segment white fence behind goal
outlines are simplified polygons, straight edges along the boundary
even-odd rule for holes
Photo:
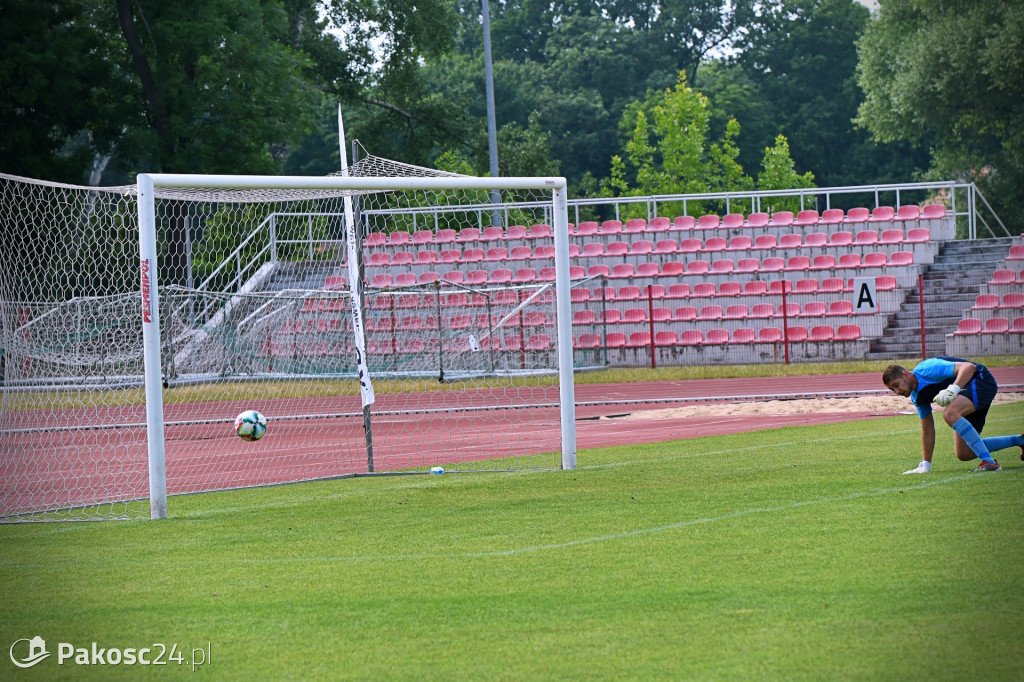
[[[421,471],[440,465],[447,471],[575,468],[565,185],[559,178],[466,178],[368,157],[341,176],[318,178],[142,175],[137,187],[82,188],[0,175],[0,319],[2,323],[0,417],[0,521],[163,517],[168,495],[366,474]],[[536,243],[553,246],[555,277],[533,282],[451,282],[413,264],[403,282],[350,289],[349,268],[357,269],[367,285],[376,279],[372,239],[417,240],[440,254],[444,242],[424,237],[490,225],[494,216],[508,224],[545,224],[554,228]],[[233,418],[244,409],[257,409],[269,418],[268,434],[259,442],[245,442],[233,434]],[[360,306],[365,327],[365,366],[377,397],[372,405],[363,406],[352,302]],[[356,264],[346,257],[346,202],[360,241]],[[492,204],[491,189],[500,191],[500,204]]]

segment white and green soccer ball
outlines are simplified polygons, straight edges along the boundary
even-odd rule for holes
[[[262,414],[254,410],[246,410],[236,417],[234,426],[237,434],[240,438],[249,441],[255,441],[260,439],[265,435],[267,428],[267,420]]]

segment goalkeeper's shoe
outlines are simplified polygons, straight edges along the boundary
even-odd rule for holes
[[[980,465],[971,472],[990,472],[1001,471],[1001,468],[997,461],[993,460],[993,462],[982,461]]]

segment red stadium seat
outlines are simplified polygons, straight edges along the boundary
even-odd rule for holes
[[[875,277],[877,291],[894,291],[897,287],[897,281],[895,277],[896,276],[886,275]]]
[[[801,256],[796,256],[790,257],[783,271],[801,271],[809,269],[811,264],[809,257],[800,255]]]
[[[830,303],[826,314],[830,316],[836,316],[853,315],[853,303],[849,300],[837,300]]]
[[[825,315],[827,311],[827,304],[823,301],[812,301],[805,303],[801,316],[806,317],[820,317]]]
[[[990,286],[1012,285],[1016,283],[1017,278],[1017,274],[1015,271],[1006,269],[996,269],[987,284]]]
[[[806,327],[802,326],[791,326],[786,329],[784,334],[786,342],[793,343],[800,343],[808,340],[808,331]]]
[[[744,283],[744,295],[762,295],[768,293],[768,287],[767,283],[761,280],[752,280]]]
[[[646,255],[651,254],[654,250],[654,243],[648,240],[640,240],[632,243],[629,248],[629,255]]]
[[[861,338],[861,330],[859,325],[848,324],[850,325],[840,325],[837,329],[835,335],[835,341],[853,341]]]
[[[514,275],[511,279],[512,283],[527,283],[537,281],[537,271],[533,268],[525,267],[517,269]]]
[[[803,245],[805,247],[825,247],[828,243],[828,236],[822,232],[815,232],[807,234],[804,238]]]
[[[480,269],[475,269],[469,271],[466,275],[465,283],[471,285],[486,284],[488,279],[488,271]]]
[[[768,225],[770,221],[770,216],[766,213],[760,212],[756,212],[750,214],[747,218],[745,224],[748,227],[764,227]]]
[[[679,242],[678,252],[683,253],[695,253],[700,251],[703,247],[700,239],[692,238],[684,239]]]
[[[1017,333],[1024,334],[1024,317],[1016,317],[1013,321],[1009,330],[1010,333]]]
[[[930,241],[931,237],[930,231],[926,228],[912,228],[907,231],[905,242],[910,243],[924,243]]]
[[[607,334],[606,339],[606,346],[610,349],[615,349],[624,348],[626,345],[626,337],[624,333],[618,332],[612,332]]]
[[[733,344],[748,344],[756,342],[756,333],[754,329],[750,328],[739,328],[733,331],[730,341]]]
[[[663,240],[659,240],[655,245],[653,253],[658,254],[673,254],[678,250],[679,246],[677,241],[673,239],[667,239]]]
[[[983,324],[981,320],[973,318],[967,318],[959,320],[957,328],[953,333],[956,335],[972,335],[981,333],[983,328]]]
[[[587,221],[577,224],[575,234],[578,236],[589,236],[598,234],[599,228],[599,224],[595,221]]]
[[[644,232],[647,227],[647,221],[644,219],[630,219],[624,224],[622,232],[625,234],[635,234]]]
[[[671,221],[668,217],[660,216],[651,219],[648,226],[648,231],[665,231],[670,229],[671,225]]]
[[[791,226],[794,220],[794,216],[792,212],[788,211],[781,211],[773,213],[769,225],[776,227],[780,227]]]
[[[720,225],[720,217],[716,214],[707,214],[699,217],[697,224],[697,229],[717,229]]]
[[[512,225],[507,228],[506,235],[506,240],[522,240],[526,238],[528,233],[526,226],[522,225]]]
[[[442,229],[438,230],[434,238],[434,243],[454,243],[456,240],[457,234],[454,229]]]
[[[682,262],[676,261],[672,261],[663,264],[661,268],[661,277],[672,277],[684,274],[685,270],[685,266]]]
[[[610,276],[611,272],[610,268],[604,264],[596,264],[590,266],[587,271],[588,278],[589,277],[597,275],[602,275],[606,277]]]
[[[869,222],[893,222],[895,215],[895,210],[890,206],[878,206],[872,210],[871,217],[869,218]]]
[[[838,293],[844,291],[844,280],[841,278],[826,278],[819,283],[819,293]]]
[[[668,330],[666,331],[662,331],[656,332],[654,339],[654,345],[658,347],[665,347],[677,345],[678,337],[675,331]]]
[[[819,221],[822,224],[838,224],[843,222],[845,216],[842,209],[830,208],[823,212]]]
[[[434,240],[434,235],[432,230],[420,230],[413,233],[411,240],[411,245],[421,245],[432,244]]]
[[[554,259],[555,255],[554,246],[550,244],[543,244],[536,246],[533,250],[533,259],[550,260]]]
[[[973,310],[992,310],[999,307],[999,296],[994,294],[981,294],[976,297],[976,303],[970,308]]]
[[[836,247],[847,246],[852,244],[854,240],[853,233],[845,230],[832,232],[829,242],[831,246]]]
[[[870,213],[869,209],[862,207],[857,207],[849,210],[844,220],[844,224],[859,223],[866,223],[870,217]]]
[[[619,324],[622,320],[622,312],[617,309],[606,309],[603,314],[602,321],[607,324]]]
[[[781,272],[785,266],[785,262],[782,257],[768,257],[762,260],[760,270],[762,272]]]
[[[888,258],[884,252],[872,252],[864,256],[862,264],[863,267],[883,267],[888,263]]]
[[[757,304],[752,307],[748,316],[753,319],[768,319],[774,316],[774,306],[771,304]]]
[[[710,270],[710,263],[702,260],[689,261],[686,266],[686,275],[700,275],[707,274]]]
[[[605,252],[605,256],[625,256],[629,251],[629,244],[621,241],[615,241],[606,245]]]
[[[924,206],[920,217],[923,219],[931,219],[944,218],[946,215],[946,207],[941,204],[931,204]]]
[[[1007,293],[1002,296],[1001,308],[1024,308],[1024,293]]]
[[[686,330],[680,333],[678,345],[687,346],[703,345],[704,341],[703,333],[699,330]]]
[[[390,254],[383,252],[375,252],[370,254],[366,261],[366,265],[373,267],[387,267],[390,263]]]
[[[681,283],[673,284],[668,287],[667,298],[688,298],[690,295],[690,288],[689,284]]]
[[[817,342],[828,341],[834,340],[835,332],[833,327],[825,325],[818,326],[813,326],[810,332],[809,340]]]
[[[722,228],[731,229],[739,228],[743,227],[745,221],[742,214],[734,213],[726,214],[722,219],[721,226]]]
[[[597,334],[590,333],[580,335],[578,339],[574,342],[574,348],[579,349],[595,349],[601,346],[600,336]]]
[[[796,281],[793,292],[797,294],[812,294],[818,292],[819,284],[818,280],[809,278],[803,278]]]
[[[495,269],[489,274],[488,282],[492,284],[509,283],[512,279],[512,272],[508,269]]]
[[[707,252],[721,251],[726,249],[728,242],[724,237],[710,237],[705,240],[703,250]]]
[[[695,228],[696,222],[694,216],[684,216],[677,216],[673,221],[670,229],[675,230],[691,230]]]
[[[1005,317],[1000,317],[991,317],[985,321],[984,328],[981,333],[987,335],[1008,333],[1010,326],[1009,319]]]
[[[549,224],[536,224],[531,226],[526,236],[531,239],[548,239],[552,237],[552,230]]]
[[[895,213],[894,220],[898,221],[915,220],[919,219],[921,216],[921,210],[919,206],[912,204],[900,206]]]
[[[802,245],[802,238],[800,234],[793,233],[783,235],[779,240],[778,245],[779,248],[800,248]]]
[[[387,242],[387,236],[385,233],[377,232],[370,232],[363,241],[363,247],[373,247],[384,246]]]
[[[700,313],[697,319],[700,320],[720,320],[724,314],[723,306],[715,305],[709,305],[701,308]]]
[[[742,258],[737,262],[735,271],[738,273],[752,273],[757,271],[760,267],[760,263],[758,259],[754,258]]]
[[[879,243],[889,245],[902,243],[905,237],[903,231],[899,229],[889,229],[882,232],[879,239]]]
[[[712,282],[702,282],[694,285],[691,296],[695,297],[713,297],[716,293],[716,285]]]
[[[622,301],[635,301],[641,299],[642,294],[639,286],[628,285],[617,288],[615,300]]]
[[[459,250],[451,249],[441,250],[439,262],[447,264],[460,262],[462,254]]]
[[[473,227],[469,227],[465,228],[462,228],[458,233],[455,241],[460,243],[475,242],[479,241],[481,234],[479,228]]]
[[[1005,259],[1007,261],[1024,260],[1024,244],[1020,245],[1014,245],[1010,247],[1009,252]]]
[[[645,262],[637,265],[636,272],[636,277],[659,277],[659,265],[655,262]]]
[[[716,328],[708,331],[705,337],[705,344],[715,344],[713,345],[725,344],[729,342],[729,333],[727,329]]]
[[[613,219],[604,221],[601,224],[600,234],[605,235],[614,235],[622,233],[623,223],[619,220]]]
[[[630,278],[635,276],[635,270],[633,264],[624,264],[620,263],[615,265],[609,276],[612,278]]]
[[[802,210],[797,215],[792,224],[798,226],[816,225],[819,221],[819,213],[815,210]]]
[[[673,320],[679,322],[679,321],[686,322],[696,320],[698,313],[696,307],[690,306],[682,306],[675,309],[673,316]]]
[[[878,233],[874,230],[863,230],[857,232],[854,244],[859,246],[868,245],[875,245],[878,241]]]
[[[747,305],[743,304],[734,304],[727,307],[721,319],[727,319],[734,320],[747,318],[749,315],[749,310]]]
[[[415,259],[414,253],[407,251],[396,251],[391,258],[391,265],[395,266],[408,265],[412,264]]]
[[[713,262],[710,272],[715,274],[730,273],[735,270],[735,262],[731,259],[718,259]]]
[[[738,296],[742,294],[743,290],[743,285],[737,281],[727,281],[721,283],[718,287],[717,296],[721,297],[726,296]]]
[[[906,251],[892,253],[889,259],[889,264],[893,266],[906,266],[913,265],[914,261],[914,257],[913,252]]]
[[[641,348],[650,347],[651,343],[651,336],[649,332],[644,331],[642,332],[634,332],[629,335],[626,345],[627,348]]]
[[[771,234],[764,234],[756,236],[752,249],[772,249],[776,248],[778,244],[777,237]]]
[[[757,343],[777,343],[783,341],[783,333],[781,329],[773,327],[764,327],[759,330],[758,334]]]
[[[839,268],[861,268],[861,258],[860,254],[848,253],[843,253],[840,257],[836,267]]]
[[[835,256],[828,254],[815,256],[809,269],[812,270],[826,270],[836,267],[836,261]]]
[[[750,236],[743,235],[732,237],[726,250],[733,251],[745,251],[753,248],[753,242]]]
[[[672,317],[672,312],[670,308],[666,307],[656,307],[652,309],[652,321],[657,323],[661,322],[662,323],[671,321]]]

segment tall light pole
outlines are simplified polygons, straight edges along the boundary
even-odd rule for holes
[[[494,91],[492,55],[490,37],[489,0],[481,0],[482,10],[486,97],[486,101],[488,125],[488,134],[490,173],[492,177],[499,177]],[[499,190],[491,190],[491,200],[495,207],[492,213],[492,225],[501,225],[501,218],[497,206],[501,202]]]

